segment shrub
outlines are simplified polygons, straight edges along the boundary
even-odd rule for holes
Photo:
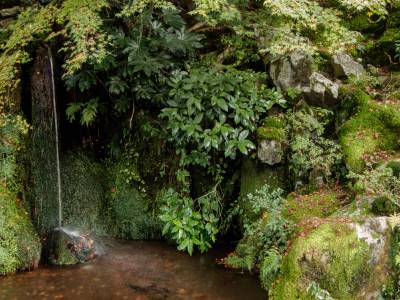
[[[221,207],[220,198],[217,191],[217,186],[213,190],[199,198],[194,200],[189,197],[181,195],[172,189],[169,189],[164,195],[162,199],[163,204],[160,209],[160,213],[159,217],[164,225],[162,233],[173,240],[178,244],[178,250],[186,251],[191,255],[196,248],[203,253],[210,249],[216,240],[216,236],[219,230],[219,226],[221,211]]]
[[[311,171],[316,170],[322,173],[326,181],[329,181],[333,173],[333,168],[342,161],[341,148],[335,141],[328,139],[323,136],[325,130],[324,126],[329,123],[332,112],[324,109],[312,108],[307,109],[302,109],[296,112],[289,114],[288,121],[291,135],[290,140],[289,170],[296,182],[304,180],[307,181]]]

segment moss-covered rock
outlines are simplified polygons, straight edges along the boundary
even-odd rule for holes
[[[24,205],[22,200],[17,198],[16,195],[0,185],[0,275],[3,275],[14,272],[18,270],[33,269],[38,265],[41,252],[41,246],[39,238],[30,220],[29,215]]]
[[[63,154],[61,162],[62,184],[62,204],[63,226],[86,232],[90,232],[102,236],[108,236],[129,239],[150,239],[159,238],[161,230],[159,223],[151,211],[150,204],[137,172],[135,160],[123,155],[119,161],[109,160],[101,160],[88,153],[78,149]],[[55,207],[50,206],[54,209],[46,209],[38,211],[39,221],[43,224],[53,224],[57,214]],[[49,227],[47,231],[41,232],[44,236],[53,230]],[[40,169],[35,172],[40,175],[45,171]],[[39,181],[40,186],[45,186],[46,182]],[[58,226],[53,225],[53,229]]]
[[[340,143],[343,149],[344,159],[348,169],[357,173],[362,171],[365,166],[364,156],[382,150],[389,151],[399,149],[400,117],[400,105],[397,103],[377,103],[364,92],[356,88],[352,89],[342,90],[342,108],[348,113],[355,113],[352,117],[340,127],[339,135],[340,137]]]
[[[270,299],[280,299],[284,300],[299,299],[314,299],[308,292],[308,287],[315,282],[321,289],[327,291],[334,299],[376,299],[370,296],[375,295],[383,282],[388,277],[385,267],[387,259],[387,252],[384,248],[388,241],[387,232],[388,226],[385,219],[368,222],[364,224],[350,224],[336,220],[322,222],[317,228],[303,234],[295,239],[283,260],[280,276],[270,290]]]
[[[245,159],[242,163],[241,174],[240,195],[241,201],[239,204],[244,211],[249,220],[255,221],[257,217],[252,211],[249,203],[245,203],[245,196],[250,193],[255,193],[259,189],[265,185],[268,185],[271,189],[275,189],[279,188],[283,190],[287,189],[286,175],[286,171],[285,166],[273,167],[262,165],[251,159]]]
[[[341,199],[343,195],[343,191],[336,189],[322,189],[322,190],[306,195],[301,195],[293,193],[289,195],[285,204],[284,208],[283,213],[286,217],[292,221],[297,224],[304,219],[316,217],[321,218],[329,216],[332,214],[342,206],[343,199]]]
[[[259,141],[264,140],[275,140],[281,142],[283,142],[287,140],[286,125],[285,120],[283,115],[279,115],[275,116],[271,116],[266,118],[262,121],[262,125],[257,129],[257,136]]]
[[[40,258],[41,248],[40,240],[31,223],[24,198],[25,175],[24,161],[25,139],[28,129],[27,124],[22,117],[14,115],[0,115],[0,275],[26,269],[33,268],[38,264]]]
[[[63,226],[88,230],[100,235],[106,234],[108,229],[106,215],[107,208],[106,205],[106,197],[108,190],[108,174],[104,165],[93,157],[81,151],[76,151],[64,154],[61,164],[62,168],[62,187],[63,209]]]
[[[130,159],[124,155],[120,161],[100,161],[82,152],[77,151],[66,154],[62,163],[63,170],[62,174],[63,188],[63,204],[64,226],[90,231],[100,235],[105,235],[128,239],[151,239],[160,237],[160,225],[150,211],[149,202],[145,192],[141,187],[140,179],[136,167],[135,159]]]
[[[391,160],[393,161],[389,161],[386,165],[386,167],[392,169],[393,173],[394,176],[399,177],[400,177],[400,160]]]
[[[96,247],[95,242],[91,239],[89,235],[74,231],[70,231],[64,228],[58,228],[51,232],[48,236],[44,250],[45,256],[49,264],[56,265],[72,265],[86,262],[96,257]]]

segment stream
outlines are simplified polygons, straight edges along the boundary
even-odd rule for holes
[[[126,242],[110,240],[103,242],[105,254],[86,264],[68,267],[57,267],[41,266],[33,272],[25,272],[0,278],[0,300],[25,299],[122,299],[244,299],[267,299],[267,293],[261,288],[257,277],[244,274],[218,266],[216,260],[229,254],[229,248],[218,246],[205,255],[196,254],[191,257],[185,253],[180,252],[164,242],[152,241],[136,241]]]

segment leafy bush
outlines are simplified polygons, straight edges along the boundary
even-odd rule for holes
[[[326,139],[323,135],[325,130],[324,126],[329,122],[329,118],[332,113],[324,109],[320,109],[314,108],[314,110],[301,110],[288,115],[288,121],[291,134],[290,145],[291,152],[289,159],[289,168],[296,181],[303,180],[307,181],[311,171],[315,170],[322,172],[327,182],[332,174],[333,166],[340,164],[342,158],[340,146],[334,140]]]
[[[273,282],[279,271],[281,259],[293,230],[293,226],[291,222],[285,218],[282,211],[285,200],[282,196],[284,191],[278,189],[272,190],[269,186],[265,185],[253,194],[248,194],[245,200],[250,202],[255,215],[259,215],[261,217],[252,223],[245,223],[245,229],[244,236],[236,248],[235,252],[225,259],[226,264],[235,268],[246,269],[250,271],[257,268],[260,268],[260,276],[263,285],[266,289]],[[233,209],[233,213],[241,213],[240,209]],[[246,222],[250,221],[243,216]]]
[[[281,253],[277,250],[272,248],[273,249],[267,250],[265,255],[262,261],[260,268],[260,279],[261,283],[264,288],[264,289],[268,290],[278,276],[281,266],[282,261],[282,257]]]
[[[309,285],[307,289],[308,294],[312,297],[317,300],[334,300],[330,295],[330,293],[319,286],[319,284],[314,281],[312,281]]]
[[[349,172],[348,178],[354,181],[353,188],[357,193],[363,193],[375,195],[386,198],[393,202],[396,206],[400,207],[400,178],[399,178],[393,174],[393,170],[384,166],[374,169],[370,167],[361,174],[357,174],[353,172]]]
[[[220,72],[212,69],[199,68],[191,70],[190,73],[182,72],[176,73],[169,82],[171,89],[169,94],[170,98],[167,103],[169,107],[163,109],[160,116],[167,120],[167,127],[170,141],[174,143],[183,160],[181,165],[199,165],[205,167],[209,166],[212,159],[221,154],[229,158],[235,158],[238,151],[246,156],[255,146],[250,138],[250,134],[256,130],[259,119],[265,113],[275,104],[284,105],[285,103],[280,94],[263,86],[257,87],[257,83],[263,75],[249,72],[233,71]]]
[[[191,256],[195,248],[199,249],[203,253],[210,249],[216,240],[216,236],[219,230],[219,226],[221,211],[221,205],[219,196],[217,191],[217,186],[205,195],[195,200],[189,197],[180,195],[172,189],[169,189],[162,198],[163,204],[160,209],[159,219],[164,223],[163,234],[175,241],[178,245],[178,250],[187,251]]]
[[[173,72],[184,67],[183,61],[190,59],[195,50],[201,47],[201,36],[187,31],[185,21],[179,14],[178,10],[158,5],[141,1],[115,15],[116,24],[109,24],[105,29],[102,20],[95,19],[89,32],[83,30],[70,20],[68,24],[71,38],[74,43],[66,45],[65,50],[69,55],[66,65],[66,73],[65,80],[68,88],[77,90],[83,93],[94,87],[98,82],[98,77],[104,84],[106,97],[88,99],[81,101],[86,97],[78,97],[69,103],[67,112],[69,120],[74,121],[76,114],[80,114],[80,123],[84,125],[90,125],[100,116],[100,112],[112,111],[115,116],[120,117],[129,112],[130,118],[127,124],[131,128],[136,107],[144,103],[152,102],[156,107],[160,105],[168,93],[167,82]],[[94,40],[81,38],[92,31],[97,32]],[[77,16],[67,14],[71,19]],[[108,34],[104,35],[106,29]]]

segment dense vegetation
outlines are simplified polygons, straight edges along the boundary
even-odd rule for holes
[[[192,0],[140,0],[120,1],[90,0],[6,1],[0,7],[0,209],[0,274],[28,268],[36,263],[40,254],[38,234],[44,238],[55,226],[56,206],[54,168],[53,112],[45,97],[35,97],[35,68],[47,69],[39,58],[52,53],[56,67],[57,95],[61,132],[64,225],[93,231],[98,234],[128,239],[150,239],[163,237],[191,255],[196,251],[205,252],[220,240],[239,239],[236,250],[224,260],[226,266],[259,274],[262,286],[269,291],[270,299],[363,299],[375,292],[382,299],[397,299],[400,294],[397,284],[399,276],[399,235],[397,214],[400,202],[400,2],[396,0]],[[383,253],[378,243],[390,244]]]

